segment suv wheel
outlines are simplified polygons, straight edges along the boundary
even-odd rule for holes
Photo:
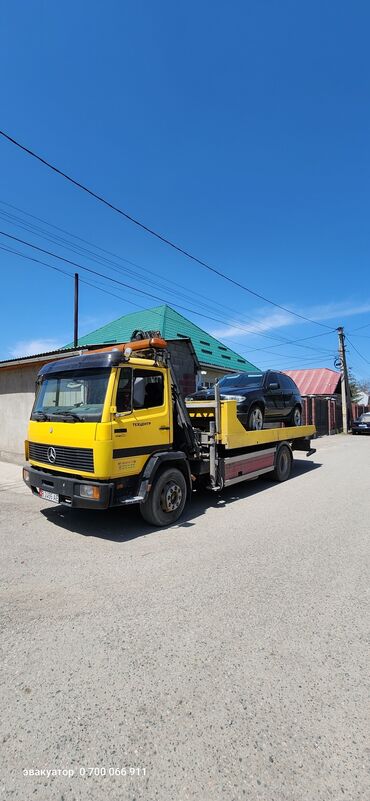
[[[296,427],[297,426],[301,426],[302,424],[302,411],[300,407],[296,406],[293,410],[290,420],[289,419],[289,424]]]
[[[258,406],[252,406],[248,414],[247,425],[248,430],[261,430],[263,427],[264,417],[263,410]]]

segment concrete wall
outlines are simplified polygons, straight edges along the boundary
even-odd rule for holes
[[[0,460],[22,463],[24,459],[24,441],[27,436],[27,426],[35,395],[35,382],[40,365],[31,365],[22,367],[18,366],[0,370]]]

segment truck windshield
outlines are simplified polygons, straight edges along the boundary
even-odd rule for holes
[[[36,420],[59,419],[63,421],[100,421],[102,414],[110,370],[110,368],[88,369],[55,373],[45,377],[40,386],[31,415],[31,419]]]
[[[237,387],[241,388],[242,387],[255,386],[259,387],[263,385],[262,384],[263,375],[258,373],[239,373],[241,374],[228,375],[223,377],[219,382],[220,388]]]

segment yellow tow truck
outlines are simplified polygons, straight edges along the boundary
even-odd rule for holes
[[[47,364],[39,371],[37,389],[25,444],[26,463],[23,469],[23,479],[35,496],[74,508],[97,509],[138,504],[143,518],[155,526],[169,526],[179,518],[194,487],[204,486],[214,491],[268,473],[277,481],[284,481],[290,476],[294,449],[312,455],[311,440],[315,433],[314,425],[246,431],[237,417],[237,400],[222,400],[216,384],[214,401],[183,401],[165,343],[157,332],[141,332],[133,341],[104,348]]]

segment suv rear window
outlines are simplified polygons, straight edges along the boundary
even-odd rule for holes
[[[284,374],[280,374],[279,377],[279,381],[282,388],[288,390],[292,391],[296,389],[295,388],[293,381],[289,377]]]

